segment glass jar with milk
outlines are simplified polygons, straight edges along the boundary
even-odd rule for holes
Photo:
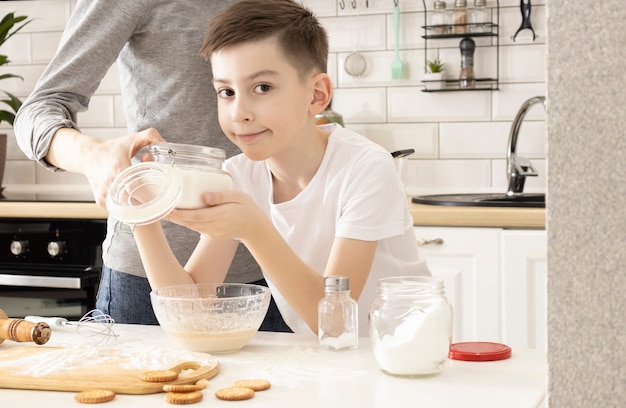
[[[375,359],[380,369],[389,375],[408,377],[431,375],[441,372],[448,358],[452,335],[453,314],[451,306],[446,299],[443,281],[432,277],[414,276],[383,278],[378,282],[377,295],[369,311],[370,323],[369,332]]]
[[[226,156],[223,149],[201,146],[163,142],[153,144],[141,150],[133,160],[134,164],[120,173],[111,185],[107,199],[107,209],[114,216],[125,223],[133,225],[147,224],[161,219],[174,208],[189,209],[201,208],[205,206],[202,197],[202,193],[224,191],[232,188],[232,180],[229,174],[221,169]]]

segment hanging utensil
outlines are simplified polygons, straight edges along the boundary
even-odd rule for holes
[[[357,9],[356,22],[356,28],[350,32],[356,33],[356,41],[353,42],[353,50],[346,58],[344,62],[344,70],[350,75],[354,77],[358,77],[364,74],[366,70],[367,66],[366,60],[364,56],[357,51],[359,46],[360,38],[360,23],[361,23],[359,11]],[[352,4],[353,9],[356,10],[357,6],[356,1],[353,1]]]
[[[404,72],[403,63],[399,56],[399,29],[400,19],[399,4],[399,0],[394,0],[394,42],[395,54],[394,59],[392,62],[392,79],[402,79],[404,76]]]
[[[520,0],[520,9],[522,17],[522,22],[520,26],[512,38],[514,42],[517,36],[522,30],[529,29],[532,33],[532,40],[534,41],[537,37],[531,22],[531,13],[532,7],[531,0]]]

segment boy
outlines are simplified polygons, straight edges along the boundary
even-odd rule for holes
[[[219,123],[225,135],[244,152],[228,160],[224,168],[232,175],[235,187],[232,191],[205,194],[203,198],[208,207],[197,210],[175,210],[166,218],[201,233],[202,238],[184,268],[176,261],[158,224],[135,227],[134,234],[152,287],[189,283],[217,282],[223,280],[238,241],[244,243],[260,265],[285,322],[295,332],[317,333],[317,304],[324,295],[324,275],[348,275],[351,282],[351,294],[359,303],[359,323],[361,336],[367,334],[367,312],[374,297],[377,280],[384,276],[429,274],[424,262],[420,261],[404,190],[389,152],[359,135],[334,124],[315,127],[315,115],[328,106],[332,93],[332,85],[327,72],[328,36],[311,12],[292,0],[242,0],[211,21],[201,54],[210,59],[213,71],[213,85],[217,93]]]

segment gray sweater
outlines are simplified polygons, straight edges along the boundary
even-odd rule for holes
[[[226,139],[218,125],[215,92],[211,86],[210,64],[198,55],[210,19],[234,1],[215,0],[79,0],[62,37],[59,49],[17,115],[14,128],[19,146],[28,157],[55,171],[62,170],[51,166],[44,160],[55,132],[62,127],[78,128],[77,112],[87,110],[91,97],[112,64],[117,61],[127,123],[129,133],[155,127],[168,142],[206,145],[225,149],[229,157],[237,152],[237,148]],[[128,227],[109,217],[107,236],[103,245],[103,263],[113,269],[140,276],[146,276],[133,238]],[[186,262],[198,240],[198,234],[164,221],[164,228],[172,249],[182,264]],[[239,250],[226,281],[237,282],[249,282],[263,278],[259,268],[247,252]]]

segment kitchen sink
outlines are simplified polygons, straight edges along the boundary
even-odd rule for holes
[[[411,201],[417,204],[421,204],[447,206],[467,206],[490,207],[511,207],[534,208],[545,208],[545,193],[521,193],[510,196],[503,193],[484,193],[482,194],[454,194],[426,195],[413,197]]]

